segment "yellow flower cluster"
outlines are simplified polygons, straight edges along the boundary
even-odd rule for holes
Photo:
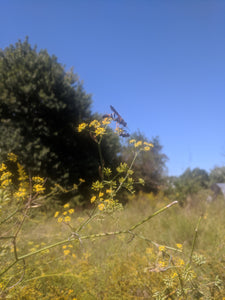
[[[44,193],[45,189],[44,184],[44,179],[40,177],[32,177],[32,180],[34,184],[33,185],[33,191],[36,193]]]
[[[71,244],[67,245],[63,245],[62,247],[64,255],[67,256],[70,254],[73,247],[73,245]],[[72,257],[75,258],[76,258],[76,256],[73,252]]]
[[[109,124],[111,123],[111,119],[107,117],[102,120],[103,121],[94,120],[89,123],[90,124],[82,122],[84,123],[79,124],[78,128],[78,132],[81,132],[87,128],[89,128],[92,134],[96,137],[101,137],[106,133],[106,129]]]
[[[134,145],[134,148],[138,148],[141,151],[146,151],[146,152],[151,150],[152,147],[153,149],[154,145],[152,143],[144,142],[140,140],[138,141],[134,140],[136,139],[131,139],[129,142],[129,143]]]
[[[68,203],[67,203],[63,206],[65,210],[61,213],[58,211],[56,211],[54,217],[57,218],[58,223],[63,223],[61,222],[68,223],[72,220],[71,219],[70,214],[71,216],[74,212],[74,209],[72,208],[70,208],[70,204]]]

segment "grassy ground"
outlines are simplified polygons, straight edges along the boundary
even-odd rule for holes
[[[222,198],[212,204],[207,204],[203,201],[201,196],[196,196],[188,207],[183,208],[178,205],[174,206],[140,226],[134,231],[134,235],[129,233],[83,240],[69,241],[69,227],[57,222],[56,218],[52,217],[48,218],[40,213],[35,217],[28,219],[25,223],[18,242],[19,256],[53,243],[68,239],[67,243],[42,252],[26,259],[25,275],[19,284],[2,294],[2,299],[76,299],[80,300],[105,299],[225,299],[225,220],[224,216],[225,202]],[[170,201],[162,196],[142,195],[130,200],[123,210],[107,216],[97,218],[91,222],[81,231],[80,235],[109,232],[127,229],[169,203]],[[21,277],[23,262],[21,261],[3,275],[0,285],[1,289],[11,286]],[[5,243],[1,250],[1,269],[7,265],[13,256],[10,252],[11,244]],[[72,217],[71,225],[78,225],[83,219],[87,218],[88,211],[75,211]],[[198,230],[195,229],[200,219]],[[194,237],[196,240],[193,247]]]

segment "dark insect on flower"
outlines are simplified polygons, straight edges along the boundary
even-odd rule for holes
[[[124,127],[128,126],[127,125],[127,124],[121,116],[117,111],[111,104],[110,107],[112,111],[112,113],[111,114],[107,114],[103,115],[103,118],[109,117],[110,118],[116,122]],[[122,137],[129,137],[130,135],[126,130],[122,129],[119,130],[119,135]]]

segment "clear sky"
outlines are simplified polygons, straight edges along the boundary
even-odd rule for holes
[[[225,165],[225,0],[220,0],[109,0],[40,0],[36,1],[24,0],[1,0],[0,19],[0,48],[4,48],[20,39],[24,40],[27,35],[31,44],[39,49],[47,49],[50,54],[55,54],[60,62],[68,69],[73,66],[75,71],[84,83],[85,92],[92,94],[93,103],[92,112],[106,113],[110,112],[109,106],[113,105],[126,121],[131,132],[140,129],[149,139],[158,135],[163,148],[163,152],[170,158],[167,164],[169,175],[180,175],[185,169],[198,167],[209,171],[215,166]]]

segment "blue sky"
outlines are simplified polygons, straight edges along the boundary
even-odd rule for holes
[[[37,45],[39,49],[47,49],[50,54],[55,54],[60,62],[68,69],[72,66],[84,84],[85,91],[92,94],[93,103],[92,112],[108,113],[110,104],[114,106],[128,123],[129,130],[133,132],[138,129],[149,138],[158,136],[163,147],[163,152],[170,158],[167,164],[169,175],[180,175],[188,168],[198,167],[210,171],[213,167],[225,165],[225,1],[215,0],[189,0],[185,1],[165,0],[44,0],[35,1],[20,0],[2,0],[0,14],[0,48],[4,48],[20,39],[24,40],[27,35],[31,44]]]

